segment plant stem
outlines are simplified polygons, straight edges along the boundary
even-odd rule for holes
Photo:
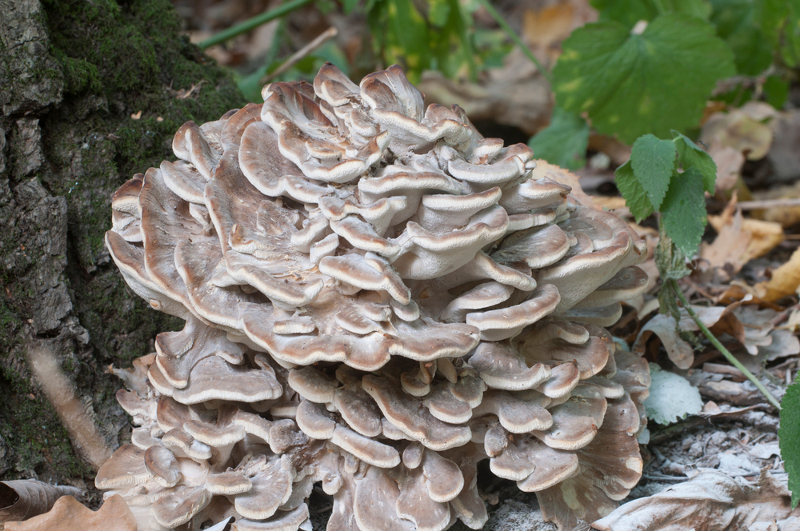
[[[291,0],[273,9],[253,17],[241,23],[224,30],[219,33],[200,43],[198,46],[203,50],[226,41],[239,35],[250,31],[263,24],[275,19],[283,16],[311,2],[311,0]]]
[[[296,52],[264,79],[263,82],[268,83],[290,69],[303,59],[325,44],[330,39],[338,35],[338,30],[334,27],[330,27],[305,46]]]
[[[733,356],[730,352],[701,321],[688,302],[677,283],[674,279],[667,280],[672,290],[676,294],[682,305],[711,343],[720,351],[726,359],[743,373],[778,411],[781,411],[780,403],[752,373],[740,362]]]
[[[485,8],[506,33],[530,60],[534,63],[545,78],[552,84],[552,77],[549,71],[543,67],[543,66],[530,49],[525,44],[522,40],[506,22],[488,0],[477,0],[480,5]]]

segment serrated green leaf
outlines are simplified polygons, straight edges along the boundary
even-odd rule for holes
[[[664,13],[678,13],[697,17],[703,19],[708,19],[712,7],[703,0],[662,0],[658,5],[656,0],[591,0],[590,4],[600,12],[600,21],[607,21],[613,20],[632,28],[634,24],[640,20],[651,21],[660,14],[662,9]]]
[[[563,51],[553,72],[557,104],[566,110],[579,114],[587,111],[596,130],[601,133],[616,134],[624,141],[630,143],[643,134],[650,132],[658,136],[667,136],[670,129],[683,130],[699,123],[706,100],[717,80],[735,74],[732,52],[722,40],[715,36],[713,26],[697,18],[679,14],[665,14],[654,19],[641,35],[632,35],[624,25],[614,22],[589,24],[574,31],[562,44]]]
[[[589,136],[589,127],[585,120],[577,115],[556,107],[553,111],[551,122],[548,126],[531,138],[528,144],[533,149],[535,158],[543,158],[549,162],[574,171],[585,166],[586,161],[585,157]]]
[[[672,141],[662,140],[651,134],[640,137],[633,145],[630,160],[635,177],[645,191],[650,202],[654,209],[658,210],[661,205],[670,183],[670,179],[675,169],[676,161],[676,146]]]
[[[691,168],[697,168],[703,177],[703,184],[704,188],[708,193],[714,194],[717,170],[716,165],[711,156],[698,146],[686,136],[673,130],[675,137],[674,141],[678,152],[678,159],[684,170]]]
[[[674,175],[661,207],[662,219],[666,232],[678,248],[689,257],[693,256],[698,248],[707,222],[707,218],[703,188],[703,176],[697,168],[691,168],[684,172]]]
[[[628,208],[634,216],[637,223],[654,212],[654,209],[644,189],[634,174],[630,160],[618,168],[615,173],[615,180],[617,187],[625,200]]]
[[[778,433],[781,456],[784,460],[784,466],[788,476],[789,489],[792,493],[792,509],[796,507],[800,501],[800,377],[793,384],[788,387],[781,402],[780,425]]]

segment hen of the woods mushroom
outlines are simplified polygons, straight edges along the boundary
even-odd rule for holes
[[[649,378],[646,362],[617,347],[603,327],[618,319],[621,301],[643,290],[647,276],[634,265],[644,258],[644,246],[623,221],[590,205],[582,194],[562,182],[570,176],[556,167],[534,163],[530,148],[481,137],[459,107],[428,106],[397,66],[366,76],[358,87],[328,63],[312,83],[274,83],[263,88],[265,103],[231,111],[215,122],[183,125],[172,142],[178,162],[166,162],[126,182],[113,197],[113,229],[106,234],[106,245],[130,287],[157,309],[186,320],[183,330],[158,334],[155,353],[137,360],[131,370],[114,370],[129,387],[116,395],[136,426],[131,437],[98,472],[96,486],[124,496],[143,530],[196,529],[233,515],[235,531],[310,529],[307,499],[316,483],[334,500],[328,531],[442,530],[458,520],[477,530],[488,520],[476,483],[478,463],[486,459],[492,474],[515,481],[522,491],[536,492],[545,516],[566,530],[608,514],[640,478],[642,464],[637,443]]]

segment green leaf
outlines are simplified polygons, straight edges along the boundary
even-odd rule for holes
[[[585,120],[576,114],[565,111],[559,107],[555,107],[551,121],[549,125],[530,139],[528,144],[533,150],[536,158],[543,158],[549,162],[574,171],[583,167],[587,163],[585,158],[589,135],[589,127]]]
[[[788,97],[789,87],[789,83],[779,76],[773,75],[766,78],[763,86],[766,102],[768,103],[778,110],[782,109]]]
[[[447,0],[430,0],[428,3],[428,19],[433,26],[440,27],[444,26],[447,22],[450,11],[450,6]]]
[[[654,212],[654,209],[644,189],[634,174],[630,160],[618,168],[615,173],[615,179],[616,185],[626,202],[626,205],[634,216],[637,223]]]
[[[693,256],[698,249],[707,221],[705,202],[703,191],[703,176],[697,168],[691,168],[686,171],[674,175],[661,207],[662,219],[666,231],[677,247],[689,257]]]
[[[645,0],[590,0],[591,5],[600,12],[600,21],[617,21],[631,28],[640,20],[650,21],[663,13],[679,13],[707,20],[712,9],[704,0]]]
[[[686,136],[678,132],[672,131],[675,136],[674,140],[678,153],[678,159],[684,170],[691,168],[695,168],[702,174],[704,188],[708,193],[713,194],[715,189],[715,184],[717,173],[717,167],[711,156],[698,146]]]
[[[761,28],[769,41],[777,51],[780,58],[787,67],[794,67],[800,64],[800,0],[763,0],[763,4],[761,20]]]
[[[343,0],[343,4],[344,12],[345,14],[349,14],[357,7],[359,0]]]
[[[699,19],[685,15],[667,14],[658,17],[650,23],[641,35],[630,34],[627,27],[615,22],[589,24],[574,31],[562,44],[563,51],[553,72],[557,104],[566,110],[579,114],[587,111],[596,131],[606,134],[617,134],[621,140],[630,143],[643,134],[650,132],[658,136],[667,136],[671,129],[683,130],[699,123],[707,99],[717,80],[735,74],[732,52],[722,40],[715,36],[713,26]]]
[[[778,433],[781,456],[784,460],[784,467],[788,474],[789,489],[792,493],[792,509],[796,507],[800,501],[800,377],[793,384],[788,387],[781,402],[780,425]]]
[[[651,134],[647,134],[637,139],[633,146],[630,160],[635,177],[642,186],[646,193],[648,198],[654,209],[658,210],[661,205],[670,183],[670,179],[675,169],[676,163],[676,146],[672,141],[662,140]]]
[[[761,2],[755,2],[751,0],[712,0],[713,10],[711,21],[716,25],[718,35],[726,41],[734,53],[737,70],[740,74],[754,76],[759,74],[769,67],[772,61],[772,47],[759,26],[761,15]]]

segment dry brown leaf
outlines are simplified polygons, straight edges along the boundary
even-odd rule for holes
[[[613,211],[619,215],[620,215],[617,211],[620,209],[627,209],[625,199],[621,197],[601,196],[591,196],[594,204],[604,209],[604,210]]]
[[[800,341],[786,330],[776,330],[772,321],[778,313],[771,309],[761,309],[756,305],[742,305],[749,298],[724,306],[701,307],[692,306],[700,321],[718,337],[727,334],[733,337],[743,346],[747,353],[744,357],[750,366],[757,367],[764,361],[789,356],[800,353]],[[678,330],[686,332],[696,332],[700,329],[685,310],[681,309],[681,319],[676,328],[674,317],[661,314],[654,317],[642,328],[633,346],[634,353],[644,354],[645,346],[651,334],[656,334],[661,341],[670,359],[679,369],[689,369],[694,361],[694,354],[691,345],[680,337]]]
[[[0,530],[2,530],[5,522],[15,520],[23,520],[49,511],[58,498],[65,495],[80,495],[80,489],[67,486],[55,486],[36,480],[21,480],[0,482]]]
[[[660,314],[652,318],[641,330],[632,348],[633,351],[641,355],[645,352],[645,346],[647,341],[652,334],[656,334],[659,338],[664,346],[670,359],[679,369],[687,369],[691,367],[694,360],[693,348],[687,342],[680,338],[676,330],[676,324],[675,319],[671,316]]]
[[[796,249],[788,261],[773,271],[772,278],[768,281],[762,282],[755,285],[754,290],[758,297],[765,301],[774,302],[786,296],[794,294],[800,286],[800,249]]]
[[[137,523],[131,511],[121,496],[115,495],[105,500],[101,508],[96,513],[83,505],[70,495],[58,499],[50,511],[22,522],[6,522],[5,531],[137,531]]]
[[[791,495],[786,485],[766,473],[762,474],[756,487],[744,486],[724,474],[709,471],[702,473],[690,481],[673,486],[654,496],[631,501],[595,523],[591,527],[602,531],[684,531],[692,529],[712,531],[785,531],[796,530],[800,524],[800,509],[792,511],[790,504]]]
[[[710,398],[719,402],[723,402],[738,406],[746,406],[758,404],[764,402],[764,397],[752,384],[748,386],[744,383],[727,380],[713,381],[715,380],[706,380],[698,383],[698,388],[703,396]]]
[[[800,111],[794,110],[781,113],[779,117],[771,122],[771,126],[774,132],[775,140],[767,156],[773,171],[773,177],[778,180],[785,180],[794,179],[800,176],[800,151],[797,147],[800,143]]]
[[[779,223],[782,227],[786,228],[800,222],[800,207],[794,206],[777,206],[772,208],[753,210],[750,215],[755,218],[767,221]],[[763,191],[753,192],[753,199],[758,200],[795,199],[800,198],[800,181],[791,185],[782,186]]]
[[[725,268],[729,274],[734,274],[740,271],[749,258],[745,259],[753,236],[748,232],[743,230],[743,220],[741,212],[737,211],[735,215],[726,222],[723,221],[723,216],[709,216],[709,222],[719,234],[710,245],[702,241],[699,256],[712,268]]]
[[[526,9],[523,19],[523,35],[526,41],[534,47],[545,48],[558,44],[568,36],[574,27],[575,7],[568,2],[562,1],[535,11],[531,9]]]
[[[701,140],[713,149],[719,149],[726,146],[733,148],[744,154],[748,160],[758,160],[767,155],[773,140],[773,132],[770,126],[752,118],[739,109],[734,109],[727,113],[719,113],[712,115],[704,125],[701,134]]]
[[[714,161],[717,167],[716,190],[723,191],[731,190],[735,187],[740,175],[745,159],[744,155],[738,150],[730,146],[714,145],[709,150],[709,154]]]
[[[780,115],[779,111],[772,106],[765,102],[757,101],[749,101],[739,108],[740,111],[752,119],[761,122],[767,121]]]
[[[752,259],[764,256],[782,242],[785,238],[783,229],[779,223],[743,218],[740,211],[728,219],[724,216],[709,216],[708,221],[719,234],[713,243],[704,247],[715,247],[715,251],[719,254],[724,255],[726,245],[731,247],[728,254],[730,264],[740,262],[742,266]],[[738,267],[735,271],[739,271],[742,267]]]

